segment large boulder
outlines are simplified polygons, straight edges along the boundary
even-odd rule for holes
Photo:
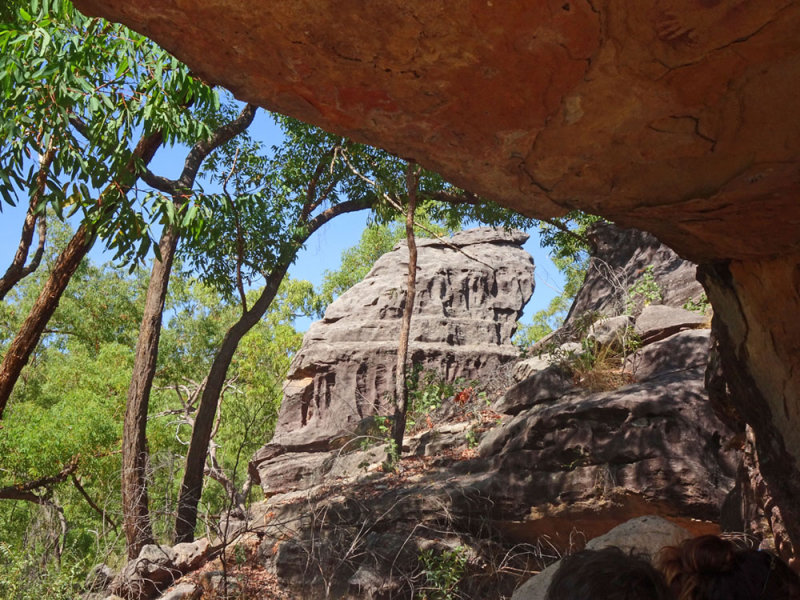
[[[574,391],[554,402],[537,402],[482,438],[477,452],[485,463],[469,467],[476,475],[472,485],[493,502],[490,511],[507,536],[527,541],[546,534],[554,544],[566,547],[573,527],[592,538],[628,518],[656,512],[701,533],[704,522],[717,523],[724,499],[733,486],[738,456],[722,444],[734,434],[715,416],[704,389],[703,367],[670,372],[613,391],[588,394]]]
[[[183,575],[199,568],[208,558],[213,549],[206,537],[194,542],[178,544],[172,547],[153,544],[145,545],[136,558],[128,562],[114,580],[111,586],[113,592],[127,600],[148,600],[155,597],[168,588]]]
[[[676,545],[691,535],[687,530],[665,519],[655,516],[642,516],[619,525],[607,533],[591,540],[586,545],[586,549],[595,550],[610,547],[617,547],[627,552],[632,552],[652,558],[665,546]],[[512,596],[512,600],[545,600],[546,593],[553,576],[560,565],[560,561],[556,561],[534,577],[530,579],[517,589]]]
[[[582,335],[598,317],[638,316],[649,302],[636,293],[637,285],[649,278],[651,288],[657,295],[657,300],[650,300],[669,307],[680,307],[689,300],[697,299],[703,292],[702,287],[696,279],[696,264],[682,258],[651,234],[634,229],[622,229],[610,223],[598,223],[591,228],[589,235],[592,251],[585,280],[572,305],[565,323],[565,329],[579,329]]]
[[[250,467],[268,494],[310,484],[309,474],[320,466],[320,458],[303,454],[328,449],[334,439],[354,430],[368,416],[392,414],[397,346],[405,297],[408,254],[406,243],[399,243],[394,250],[380,258],[368,275],[329,306],[323,319],[311,325],[290,368],[284,387],[284,396],[272,442],[255,456]],[[409,351],[415,365],[450,382],[462,379],[466,382],[491,375],[502,365],[516,358],[519,351],[510,343],[518,319],[533,290],[533,260],[521,247],[528,234],[498,229],[480,228],[455,234],[446,240],[430,239],[419,240],[415,306],[411,326]]]

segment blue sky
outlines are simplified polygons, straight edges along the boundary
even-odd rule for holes
[[[297,279],[306,279],[317,285],[321,283],[325,271],[338,269],[342,252],[357,243],[366,224],[367,211],[358,213],[341,215],[318,231],[308,242],[289,272],[290,276]],[[530,239],[524,247],[534,258],[536,269],[536,288],[533,296],[526,308],[522,322],[529,322],[531,314],[547,306],[552,298],[561,291],[563,279],[548,257],[547,252],[540,247],[537,233],[532,230]],[[19,240],[20,229],[26,209],[20,204],[17,208],[3,205],[0,217],[0,268],[4,271],[12,259]],[[152,171],[173,179],[179,175],[185,151],[179,148],[161,150],[151,164]],[[269,145],[280,143],[280,133],[266,112],[261,110],[250,130],[253,137]],[[111,255],[103,252],[99,243],[89,256],[96,262],[104,262],[111,259]],[[305,320],[296,324],[305,330],[309,323]]]

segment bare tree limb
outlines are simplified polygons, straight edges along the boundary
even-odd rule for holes
[[[113,528],[115,532],[118,530],[118,525],[109,517],[107,513],[103,510],[94,502],[80,482],[79,478],[73,473],[71,473],[71,480],[73,484],[92,509],[94,510]]]
[[[58,474],[46,476],[23,483],[13,485],[0,488],[0,499],[19,500],[23,500],[41,504],[47,502],[46,498],[42,495],[38,495],[32,492],[45,488],[46,493],[50,491],[53,485],[64,481],[77,470],[79,462],[79,457],[75,456],[62,469]]]
[[[406,185],[408,196],[408,203],[406,211],[405,229],[409,255],[405,304],[403,312],[399,343],[398,342],[395,382],[395,406],[394,421],[392,425],[392,437],[395,453],[390,452],[388,458],[389,465],[393,465],[399,458],[402,453],[403,440],[405,431],[408,401],[407,370],[407,362],[411,323],[416,291],[417,252],[414,229],[414,215],[417,203],[417,192],[421,169],[416,163],[408,163],[406,170]]]

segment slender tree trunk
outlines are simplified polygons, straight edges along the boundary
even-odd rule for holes
[[[406,383],[408,350],[411,321],[415,299],[417,256],[417,251],[414,232],[414,216],[417,200],[418,169],[416,165],[412,163],[407,167],[406,178],[408,197],[408,204],[406,212],[406,233],[409,255],[406,297],[402,321],[397,357],[395,388],[395,416],[392,428],[392,438],[396,453],[395,457],[389,456],[389,460],[398,459],[402,453],[403,440],[405,431],[408,399],[408,391]]]
[[[137,344],[132,376],[127,398],[127,405],[123,429],[122,460],[122,482],[121,486],[124,518],[124,529],[126,537],[128,558],[136,558],[142,547],[153,542],[153,536],[149,513],[146,481],[148,457],[146,442],[146,428],[149,398],[156,367],[163,312],[170,274],[179,236],[172,227],[167,227],[159,243],[161,260],[154,260],[146,297],[143,317]]]
[[[177,229],[168,225],[159,244],[161,259],[154,262],[145,302],[145,309],[138,339],[131,383],[129,388],[123,432],[122,459],[122,494],[125,532],[129,559],[137,557],[142,547],[153,541],[152,527],[149,515],[146,476],[148,457],[146,435],[146,426],[151,387],[156,367],[163,311],[171,269],[179,237]],[[248,128],[258,108],[248,103],[236,119],[217,128],[209,138],[201,140],[193,145],[186,157],[181,175],[177,180],[170,180],[145,170],[141,176],[151,186],[171,195],[176,209],[180,207],[192,189],[200,166],[209,154]]]
[[[280,262],[269,275],[264,289],[256,302],[227,332],[216,355],[205,385],[195,419],[179,500],[175,531],[175,543],[192,541],[197,519],[197,509],[203,486],[206,457],[211,439],[211,434],[220,396],[231,361],[241,339],[263,316],[270,306],[289,267],[295,258],[297,250],[315,231],[338,215],[368,208],[370,203],[360,200],[341,203],[330,208],[311,220],[302,239],[296,240],[295,246],[287,251]]]
[[[175,528],[175,543],[189,542],[193,540],[197,517],[197,508],[202,491],[206,459],[219,400],[231,361],[241,339],[251,328],[255,326],[270,306],[292,260],[286,260],[271,272],[264,289],[256,302],[227,332],[215,357],[204,388],[195,418],[178,505],[178,509]]]
[[[59,304],[60,299],[75,271],[92,246],[93,238],[88,235],[86,225],[81,225],[68,244],[60,254],[50,275],[27,317],[8,349],[0,366],[0,418],[23,368],[27,363],[40,338],[47,323]]]

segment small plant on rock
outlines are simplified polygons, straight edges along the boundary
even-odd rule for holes
[[[641,275],[628,290],[628,297],[626,303],[626,312],[630,314],[634,313],[635,309],[659,302],[663,299],[662,289],[655,279],[653,265],[650,265],[644,269]]]
[[[706,314],[711,306],[707,296],[705,292],[702,292],[697,300],[691,299],[684,304],[683,308],[690,311],[695,312],[702,314]]]
[[[468,558],[466,548],[459,546],[452,550],[445,550],[438,553],[432,549],[423,550],[420,554],[420,560],[423,564],[426,581],[426,586],[418,596],[418,600],[453,600],[458,597],[457,592],[459,584],[465,573]]]

